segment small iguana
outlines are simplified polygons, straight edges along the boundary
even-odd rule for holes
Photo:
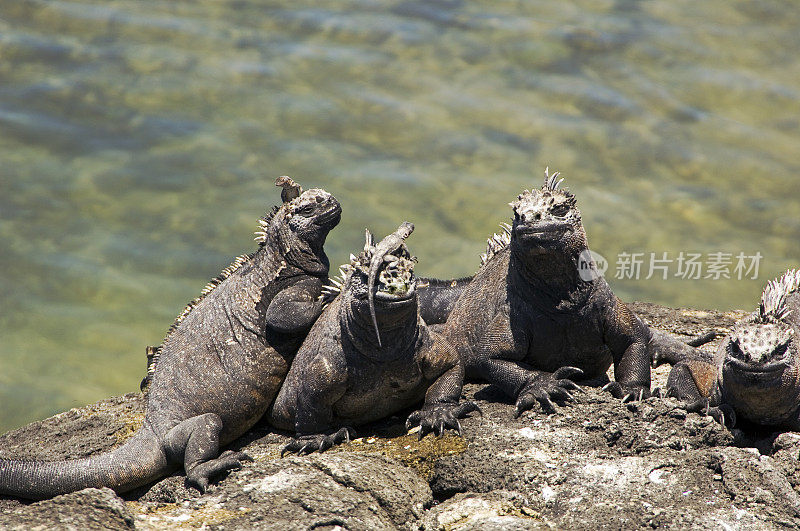
[[[800,270],[789,270],[781,277],[768,283],[762,294],[758,309],[747,317],[737,322],[718,348],[712,359],[698,351],[691,357],[680,359],[668,357],[664,360],[674,364],[667,381],[667,394],[685,402],[686,410],[704,412],[723,424],[734,427],[738,416],[756,424],[780,426],[792,430],[800,429],[800,295]]]
[[[490,242],[484,264],[459,297],[442,331],[443,337],[454,345],[464,363],[467,377],[488,380],[516,399],[516,415],[538,403],[548,412],[555,410],[552,400],[561,402],[573,399],[570,391],[578,389],[572,378],[604,379],[609,365],[614,364],[616,381],[605,386],[615,397],[632,400],[650,397],[650,358],[647,347],[651,331],[613,293],[591,259],[585,233],[574,195],[560,188],[559,174],[545,171],[544,185],[540,190],[524,191],[510,204],[514,213],[513,225],[507,229],[507,237]]]
[[[414,225],[409,222],[403,222],[396,232],[385,237],[378,245],[373,247],[369,237],[372,235],[367,231],[368,239],[366,245],[370,247],[372,259],[368,273],[368,298],[372,320],[376,335],[378,346],[382,346],[381,340],[376,318],[374,304],[374,290],[375,282],[378,272],[384,261],[389,261],[398,259],[393,253],[402,247],[408,252],[405,246],[405,240],[414,231]]]
[[[140,430],[123,445],[108,452],[83,459],[54,462],[0,460],[0,494],[39,499],[90,487],[109,487],[120,493],[148,483],[184,466],[187,484],[204,491],[211,476],[239,467],[242,460],[249,459],[244,453],[227,451],[219,455],[219,448],[243,434],[267,411],[277,393],[293,357],[323,307],[319,299],[330,265],[322,247],[330,230],[338,224],[342,211],[337,199],[322,189],[311,189],[275,208],[259,221],[258,251],[239,257],[203,290],[201,296],[190,303],[171,327],[161,347],[147,350],[153,356],[148,370],[145,420]]]
[[[369,232],[364,250],[342,269],[341,293],[334,287],[328,291],[335,296],[313,327],[294,360],[269,416],[270,423],[280,429],[294,430],[297,436],[283,451],[304,453],[324,450],[350,438],[353,426],[374,421],[418,403],[424,398],[423,408],[409,415],[407,427],[420,424],[419,438],[430,432],[442,434],[446,428],[461,430],[458,419],[478,409],[472,402],[458,403],[463,383],[463,367],[454,350],[444,341],[434,341],[434,335],[419,316],[414,273],[414,261],[403,241],[410,233],[411,224],[405,224],[374,247]],[[379,346],[373,330],[374,322],[384,337],[383,346]],[[369,274],[377,269],[376,282],[370,289]],[[369,303],[371,290],[374,296],[374,306]]]

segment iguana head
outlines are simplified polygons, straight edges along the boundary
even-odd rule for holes
[[[281,186],[283,203],[259,220],[259,227],[255,239],[262,247],[271,241],[278,245],[285,257],[311,273],[327,273],[327,260],[322,249],[328,234],[340,221],[342,208],[334,196],[322,189],[312,189],[303,191],[302,187],[286,176],[281,176],[276,181],[276,186]]]
[[[417,305],[415,268],[416,258],[410,255],[404,245],[386,255],[379,268],[373,291],[375,314],[380,331],[386,331],[403,326],[409,322],[409,318],[416,320]],[[367,230],[364,250],[357,256],[351,255],[351,262],[341,268],[344,277],[340,288],[344,295],[343,304],[347,305],[346,312],[363,324],[364,340],[371,342],[378,342],[373,327],[368,297],[369,288],[369,272],[374,250],[382,245],[374,245],[372,235]],[[338,289],[329,290],[328,296],[337,293]]]
[[[573,256],[577,256],[588,247],[575,196],[567,190],[558,188],[562,182],[557,171],[551,175],[546,168],[544,183],[541,189],[525,190],[510,205],[515,213],[511,229],[511,240],[518,250],[530,255],[559,254]]]
[[[727,400],[746,416],[766,424],[779,422],[798,407],[800,395],[800,364],[798,360],[799,349],[796,337],[799,332],[796,317],[792,315],[798,298],[793,296],[800,287],[800,271],[789,271],[780,278],[770,282],[764,291],[757,311],[735,325],[720,347],[723,359],[722,372],[723,389]]]
[[[298,196],[284,203],[282,207],[286,223],[293,233],[306,242],[322,245],[329,231],[340,222],[342,209],[337,199],[324,190],[315,188],[301,192]]]

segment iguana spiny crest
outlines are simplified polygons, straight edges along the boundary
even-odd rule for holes
[[[787,305],[787,300],[790,295],[800,289],[800,270],[789,270],[781,278],[770,281],[763,291],[759,306],[758,313],[756,317],[759,322],[765,323],[781,321],[787,317],[790,310]]]

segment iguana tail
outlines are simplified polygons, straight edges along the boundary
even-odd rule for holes
[[[715,332],[711,332],[703,334],[685,342],[668,335],[660,331],[651,329],[652,335],[647,347],[649,351],[651,360],[651,366],[655,368],[664,363],[668,363],[674,365],[681,361],[692,359],[701,359],[710,361],[713,357],[695,348],[714,340],[719,335]]]
[[[170,464],[159,440],[149,429],[145,428],[138,432],[128,441],[121,446],[108,452],[86,458],[64,461],[24,461],[0,459],[0,494],[30,499],[42,499],[91,487],[109,487],[118,492],[124,492],[153,481],[165,475],[173,468]]]

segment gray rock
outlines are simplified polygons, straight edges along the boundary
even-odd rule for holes
[[[0,511],[0,528],[25,531],[36,530],[48,531],[53,529],[76,530],[96,529],[119,530],[134,529],[134,518],[127,509],[124,501],[110,489],[106,488],[99,489],[89,488],[83,490],[30,504],[17,507],[12,511]]]
[[[359,430],[362,438],[319,455],[280,458],[280,450],[290,437],[260,425],[230,446],[248,452],[255,461],[217,480],[203,496],[183,486],[183,476],[178,474],[124,495],[125,502],[107,489],[91,489],[36,503],[0,497],[0,528],[136,528],[283,529],[456,529],[631,528],[654,527],[711,529],[800,527],[800,434],[727,430],[706,417],[681,410],[675,400],[654,398],[627,405],[592,387],[550,416],[535,409],[514,420],[512,403],[490,385],[467,384],[464,395],[477,401],[485,415],[463,420],[464,439],[449,434],[439,439],[428,436],[419,442],[403,428],[405,413]],[[0,456],[48,460],[79,457],[110,448],[128,438],[142,420],[142,395],[130,394],[57,415],[0,436]],[[726,330],[740,314],[670,309],[637,303],[633,308],[649,323],[683,338],[712,329]],[[664,386],[668,366],[654,371],[654,385]]]
[[[466,493],[458,494],[429,510],[423,519],[422,528],[426,530],[446,531],[491,530],[536,530],[553,528],[553,524],[544,520],[542,515],[522,503],[518,494],[506,491],[495,491],[490,493]]]

